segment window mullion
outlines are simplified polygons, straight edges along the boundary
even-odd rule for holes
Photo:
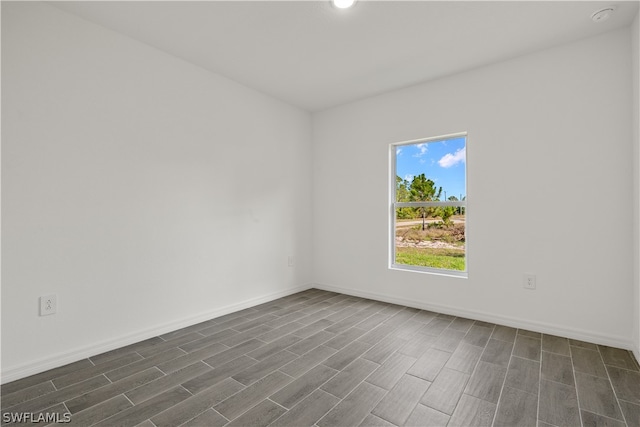
[[[466,207],[466,201],[451,201],[441,202],[435,201],[437,202],[394,202],[394,208],[415,207],[437,207],[441,206],[448,207],[448,206],[455,207]]]

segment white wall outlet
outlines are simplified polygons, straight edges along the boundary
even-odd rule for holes
[[[42,296],[39,298],[40,304],[40,316],[43,316],[55,314],[57,310],[57,295],[52,294],[50,295]]]
[[[294,267],[295,265],[295,257],[291,255],[289,256],[288,257],[288,267]]]
[[[525,273],[523,279],[523,286],[525,289],[534,290],[536,289],[536,276],[533,274],[529,273]]]

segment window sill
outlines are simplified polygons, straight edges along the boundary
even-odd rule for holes
[[[468,271],[459,271],[439,269],[423,267],[419,267],[401,264],[393,264],[389,266],[389,270],[402,271],[413,272],[434,275],[457,278],[468,279]]]

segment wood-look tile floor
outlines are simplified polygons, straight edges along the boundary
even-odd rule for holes
[[[640,426],[640,368],[628,351],[573,340],[319,290],[312,289],[12,382],[1,386],[3,425],[9,425],[16,414],[58,414],[58,421],[66,421],[65,414],[70,414],[71,425],[126,426],[380,426]]]

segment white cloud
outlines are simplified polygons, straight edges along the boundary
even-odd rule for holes
[[[408,175],[405,175],[404,180],[408,181],[409,182],[413,181],[414,175],[410,174],[406,174]]]
[[[421,143],[414,146],[418,149],[418,152],[417,153],[412,156],[414,157],[421,157],[428,152],[428,148],[426,143]]]
[[[402,153],[402,149],[401,147],[397,147],[396,150],[396,156],[400,156]]]
[[[466,147],[458,150],[453,154],[449,153],[442,157],[438,162],[439,165],[444,168],[448,168],[465,161]]]

